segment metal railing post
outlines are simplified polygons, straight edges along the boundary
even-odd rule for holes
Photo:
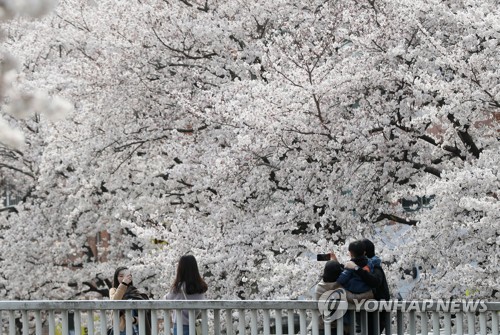
[[[87,335],[94,335],[94,311],[92,310],[88,310],[87,313]]]
[[[299,330],[301,335],[306,335],[307,331],[307,322],[306,311],[302,309],[300,309],[299,312]]]
[[[492,313],[492,334],[498,335],[499,333],[499,314],[500,312],[498,311],[493,310]]]
[[[214,312],[214,334],[219,334],[221,333],[220,318],[220,311],[219,309],[215,309]]]
[[[108,330],[107,325],[107,319],[106,310],[101,309],[99,314],[100,314],[99,320],[100,326],[101,335],[107,334]]]
[[[282,325],[282,311],[278,309],[278,310],[275,311],[275,334],[277,335],[281,335],[283,334]]]
[[[38,335],[42,335],[42,319],[41,312],[38,310],[34,312],[35,314],[35,334]],[[0,322],[0,329],[3,329],[1,323],[1,319]],[[92,333],[91,335],[93,335]]]
[[[240,335],[244,335],[245,333],[245,317],[244,310],[242,309],[238,309],[238,332]]]
[[[270,311],[268,310],[264,310],[263,313],[263,334],[266,335],[270,335]]]
[[[287,334],[292,335],[294,335],[295,334],[294,325],[295,324],[294,319],[294,310],[292,310],[288,309],[287,312],[288,327],[287,328]]]
[[[232,311],[231,309],[227,309],[225,310],[226,322],[226,334],[229,335],[233,335],[233,326],[232,315]]]
[[[458,312],[456,315],[456,334],[459,335],[463,335],[463,314],[462,312]]]
[[[29,326],[28,315],[28,311],[26,310],[22,310],[22,334],[25,335],[29,335]]]

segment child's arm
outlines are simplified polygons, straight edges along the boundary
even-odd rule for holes
[[[352,275],[353,271],[351,270],[346,269],[345,271],[344,269],[337,279],[336,282],[342,285],[343,286],[345,286],[350,279]]]
[[[382,282],[381,278],[380,278],[373,273],[366,271],[362,268],[358,268],[358,270],[354,270],[355,264],[352,262],[347,262],[345,266],[347,270],[348,269],[351,269],[352,272],[357,274],[369,287],[374,288],[378,287]],[[351,263],[353,264],[348,264]]]

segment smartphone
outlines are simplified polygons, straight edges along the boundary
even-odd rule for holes
[[[330,253],[325,253],[327,254],[317,254],[317,261],[328,261],[332,258],[331,257]]]

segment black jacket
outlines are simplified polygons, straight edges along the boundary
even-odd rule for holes
[[[390,294],[385,274],[383,270],[380,265],[375,265],[372,273],[365,271],[360,268],[356,272],[373,290],[375,300],[379,301],[382,300],[390,300]],[[379,315],[379,328],[380,332],[376,333],[374,329],[374,313],[368,313],[368,335],[379,335],[384,331],[387,321],[389,321],[389,312],[380,312]]]
[[[374,295],[375,300],[390,300],[390,294],[385,274],[383,270],[380,266],[376,265],[373,270],[373,273],[368,272],[360,268],[356,272],[366,284],[372,288]]]

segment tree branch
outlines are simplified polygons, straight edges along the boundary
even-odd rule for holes
[[[396,216],[397,215],[382,213],[384,214],[380,214],[378,218],[374,221],[375,223],[381,221],[385,219],[399,223],[408,225],[413,226],[415,226],[419,221],[411,219],[403,218]]]
[[[475,158],[479,158],[480,154],[481,154],[482,150],[477,147],[472,137],[467,131],[470,125],[466,125],[462,126],[459,121],[455,118],[453,114],[449,113],[447,116],[448,120],[452,123],[457,132],[459,137],[464,145],[465,145],[467,149]],[[464,130],[461,129],[463,128]]]
[[[212,57],[217,55],[215,52],[207,53],[200,56],[195,56],[189,55],[186,51],[173,48],[165,43],[159,36],[154,28],[155,27],[150,28],[152,29],[157,39],[159,40],[161,44],[171,51],[178,53],[189,59],[195,60],[204,59],[211,59]]]
[[[35,176],[32,174],[28,172],[24,171],[20,169],[3,163],[0,163],[0,168],[4,167],[15,171],[21,173],[30,177],[33,179],[35,179]]]

